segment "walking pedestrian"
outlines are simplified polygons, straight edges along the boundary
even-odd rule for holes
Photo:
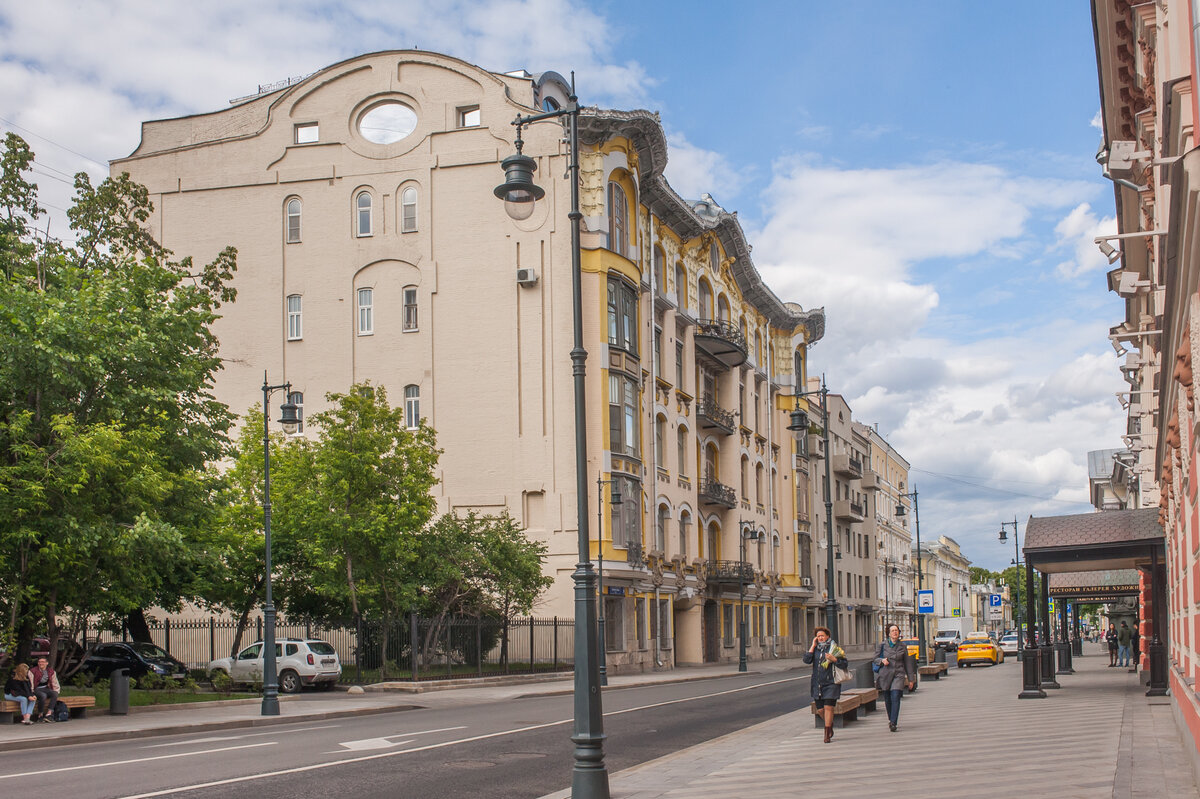
[[[24,663],[19,663],[6,683],[4,689],[4,700],[19,702],[22,718],[22,723],[26,725],[32,724],[31,715],[35,702],[33,691],[33,686],[29,677],[29,666]]]
[[[1105,635],[1105,638],[1108,648],[1110,659],[1109,667],[1113,667],[1117,666],[1118,645],[1118,634],[1115,625],[1111,623]]]
[[[1122,620],[1120,629],[1118,632],[1118,642],[1119,648],[1117,658],[1118,664],[1127,667],[1131,665],[1131,653],[1132,631],[1128,626],[1126,622]]]
[[[813,671],[810,683],[810,691],[815,707],[822,711],[824,723],[824,743],[830,743],[833,737],[833,720],[834,710],[841,693],[841,685],[835,682],[834,665],[844,669],[849,666],[844,651],[832,638],[830,631],[824,627],[817,627],[810,649],[804,654],[803,661],[807,664],[813,664]]]
[[[908,651],[907,644],[900,640],[901,632],[898,624],[892,623],[887,625],[885,640],[880,644],[873,660],[876,688],[882,694],[887,710],[890,732],[896,732],[898,728],[898,720],[901,700],[906,688],[910,688],[916,682],[916,670]]]

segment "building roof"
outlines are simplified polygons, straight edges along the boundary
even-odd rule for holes
[[[1087,453],[1089,479],[1110,479],[1112,475],[1114,466],[1114,456],[1126,450],[1120,449],[1104,449],[1091,451]]]
[[[1029,517],[1023,550],[1033,567],[1044,572],[1077,572],[1135,567],[1149,560],[1154,552],[1163,553],[1164,534],[1158,519],[1158,508],[1143,508],[1132,510],[1114,510],[1065,516]]]

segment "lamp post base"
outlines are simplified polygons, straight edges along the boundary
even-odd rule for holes
[[[1040,687],[1043,689],[1058,689],[1061,687],[1057,682],[1055,678],[1055,651],[1053,645],[1045,644],[1038,648],[1041,671],[1041,680]]]
[[[1066,642],[1061,642],[1055,645],[1058,652],[1058,674],[1074,674],[1072,653],[1070,644]]]
[[[1149,689],[1146,693],[1147,696],[1167,696],[1169,687],[1167,668],[1166,654],[1167,647],[1162,644],[1151,644],[1148,648],[1149,664]]]
[[[1027,648],[1022,650],[1023,678],[1023,690],[1018,694],[1018,698],[1023,699],[1046,698],[1047,694],[1041,687],[1041,670],[1039,649],[1034,648]]]

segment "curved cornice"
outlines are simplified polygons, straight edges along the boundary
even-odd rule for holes
[[[742,293],[774,326],[792,331],[804,327],[808,345],[822,338],[825,330],[824,308],[797,312],[779,299],[763,281],[750,256],[751,248],[736,216],[713,204],[706,204],[706,212],[702,215],[673,189],[663,175],[667,160],[667,140],[658,114],[645,110],[623,111],[586,107],[581,110],[579,121],[580,139],[585,144],[596,145],[617,136],[628,138],[637,150],[641,201],[666,224],[683,238],[695,238],[710,230],[718,237],[726,254],[735,257],[731,269]]]

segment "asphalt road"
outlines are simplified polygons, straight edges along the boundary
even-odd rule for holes
[[[286,725],[62,747],[0,754],[0,796],[51,795],[75,799],[177,796],[211,799],[218,797],[337,797],[411,799],[489,796],[504,799],[534,799],[571,784],[572,697],[566,694],[483,704],[426,709]],[[807,702],[808,671],[804,670],[605,691],[606,762],[611,773],[797,709]]]

